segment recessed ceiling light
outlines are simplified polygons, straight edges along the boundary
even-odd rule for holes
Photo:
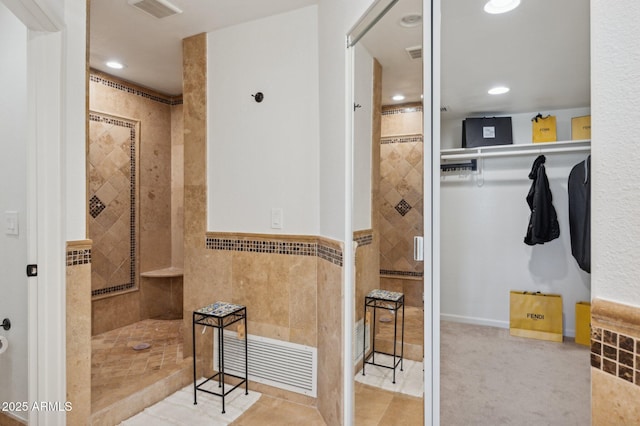
[[[109,61],[105,63],[109,68],[116,69],[122,69],[126,66],[125,65],[117,61]]]
[[[510,89],[508,87],[502,86],[497,86],[499,87],[490,88],[492,89],[488,90],[488,93],[492,95],[498,95],[507,93]]]
[[[403,95],[397,94],[399,95],[394,95],[392,98],[392,100],[397,101],[401,101],[405,99],[405,96]]]
[[[404,27],[409,28],[415,27],[421,24],[422,22],[422,15],[418,13],[414,13],[403,16],[400,21],[400,25]]]
[[[508,12],[514,9],[519,6],[521,0],[489,0],[484,7],[484,11],[491,14],[499,14]]]

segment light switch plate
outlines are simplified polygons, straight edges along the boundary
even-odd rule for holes
[[[4,215],[5,217],[5,235],[19,235],[18,212],[14,211],[5,211]]]
[[[283,209],[281,208],[272,208],[271,211],[271,228],[274,229],[282,229],[283,227]]]

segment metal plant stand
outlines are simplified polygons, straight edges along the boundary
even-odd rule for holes
[[[366,321],[367,308],[373,308],[372,347],[370,354],[366,357],[366,331],[363,336],[363,365],[362,374],[365,375],[365,368],[366,364],[375,365],[381,367],[388,368],[393,370],[393,383],[396,384],[396,368],[400,365],[400,371],[403,371],[404,328],[404,319],[405,315],[404,308],[404,294],[385,290],[375,289],[365,296],[364,311]],[[382,309],[394,312],[394,326],[393,353],[382,352],[375,349],[376,321],[376,310]],[[402,308],[401,339],[400,353],[398,356],[396,346],[397,334],[398,310]],[[392,366],[376,363],[375,358],[376,353],[394,357]]]
[[[225,302],[218,302],[201,308],[193,312],[192,332],[193,342],[193,367],[194,389],[194,405],[197,405],[197,391],[205,392],[222,398],[222,413],[225,414],[225,396],[237,388],[244,383],[245,385],[245,395],[248,395],[248,367],[247,320],[246,307]],[[219,372],[197,384],[196,370],[196,325],[201,325],[218,329],[218,371]],[[245,376],[243,377],[224,372],[224,346],[223,331],[227,327],[239,321],[244,321],[245,343]],[[220,392],[215,392],[202,388],[207,382],[217,379]],[[225,376],[233,377],[241,381],[228,390],[225,390]]]

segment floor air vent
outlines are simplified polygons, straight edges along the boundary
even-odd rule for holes
[[[317,349],[312,347],[253,335],[248,335],[249,380],[313,397],[317,397]],[[223,335],[224,341],[224,356],[225,372],[243,376],[245,369],[244,340],[237,339],[237,333],[225,330]],[[218,366],[218,354],[214,344],[214,368]],[[213,340],[217,342],[217,333]]]

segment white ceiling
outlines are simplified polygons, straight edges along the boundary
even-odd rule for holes
[[[590,53],[589,0],[522,0],[521,5],[513,11],[500,15],[491,15],[483,12],[484,0],[442,0],[442,75],[441,80],[442,104],[450,110],[442,116],[460,117],[476,114],[531,112],[572,107],[590,107]],[[499,96],[488,95],[487,90],[496,85],[507,85],[511,90],[508,94]]]
[[[127,0],[90,0],[90,63],[91,67],[168,95],[178,95],[182,93],[182,39],[194,35],[304,7],[312,4],[316,4],[317,0],[172,0],[169,1],[184,12],[161,19],[155,18],[129,5]],[[112,59],[117,59],[125,64],[126,68],[122,70],[114,70],[106,67],[105,62]]]
[[[519,8],[502,15],[489,15],[482,10],[485,0],[442,0],[441,105],[448,107],[442,118],[457,118],[471,115],[528,112],[590,105],[589,0],[523,0]],[[127,0],[91,0],[90,65],[94,68],[169,95],[179,95],[182,91],[182,67],[181,40],[189,36],[315,4],[318,0],[171,0],[183,13],[158,20],[128,5]],[[421,28],[402,28],[398,21],[406,14],[420,12],[422,0],[400,0],[392,9],[361,41],[383,65],[383,104],[393,103],[389,96],[401,92],[408,98],[403,102],[420,100],[422,65],[420,60],[410,60],[404,48],[421,45]],[[486,94],[489,88],[497,84],[510,86],[511,90],[507,95],[493,96]],[[105,61],[116,58],[128,65],[124,70],[114,71],[104,65]]]

